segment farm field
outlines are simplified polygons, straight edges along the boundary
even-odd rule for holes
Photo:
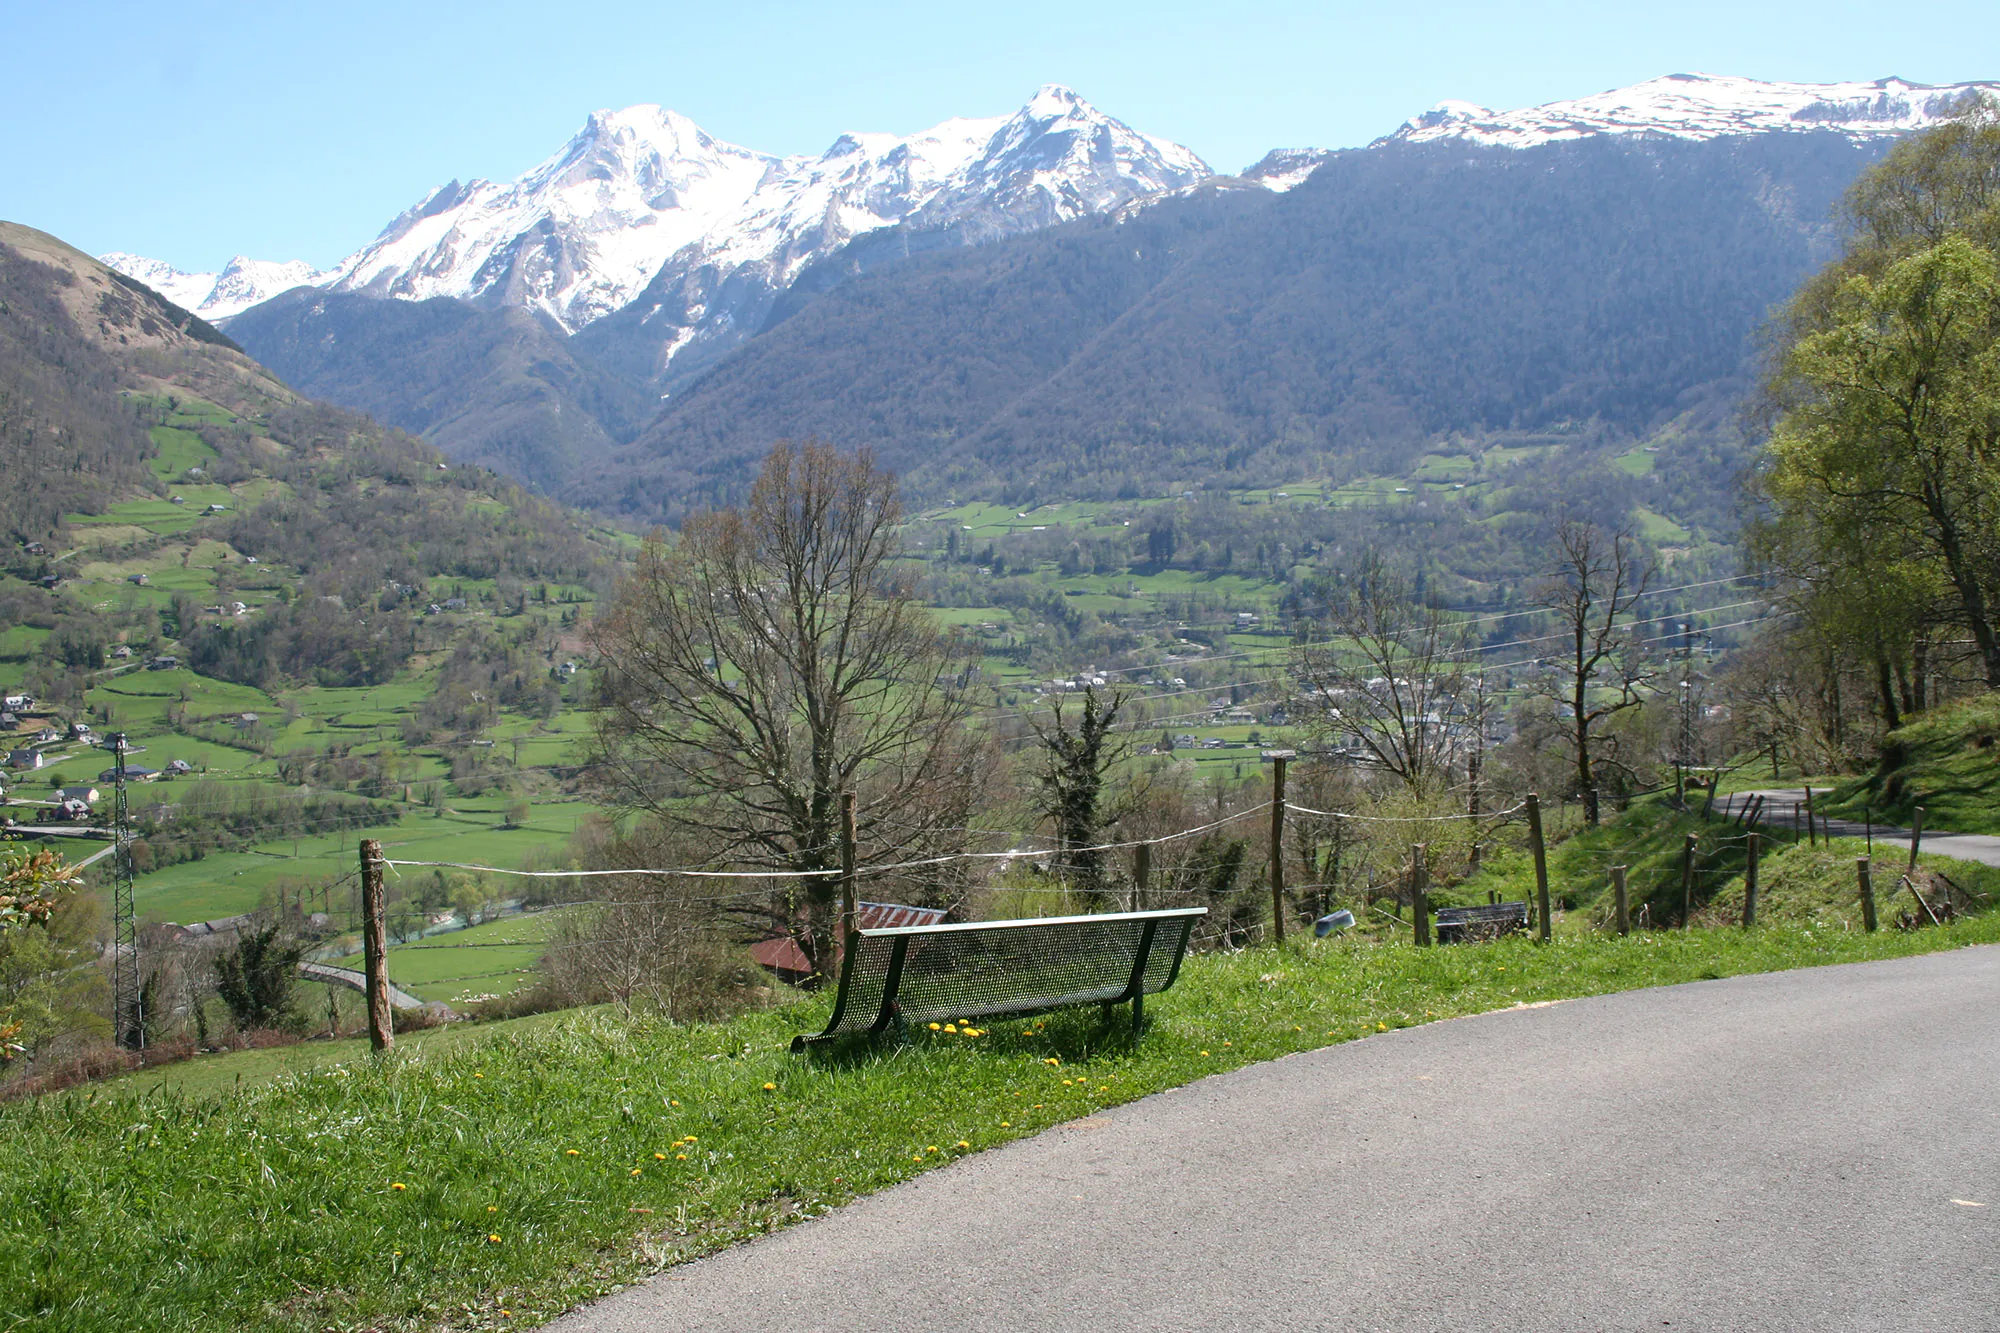
[[[518,914],[392,946],[387,950],[387,974],[393,984],[423,1000],[443,1002],[462,1009],[488,999],[508,995],[530,980],[561,909]],[[341,966],[360,969],[364,962],[359,952],[334,961]]]

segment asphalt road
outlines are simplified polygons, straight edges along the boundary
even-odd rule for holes
[[[2000,947],[1917,958],[1730,979],[1503,1012],[1395,1032],[1206,1079],[953,1164],[824,1217],[675,1270],[556,1321],[563,1333],[720,1329],[991,1330],[1260,1329],[1455,1330],[2000,1330]]]
[[[1716,798],[1715,818],[1732,818],[1747,811],[1753,797],[1761,795],[1767,799],[1759,824],[1789,830],[1793,825],[1793,806],[1803,808],[1806,799],[1804,787],[1752,789]],[[2000,837],[1925,830],[1919,851],[2000,867]],[[1859,838],[1872,835],[1876,846],[1908,851],[1911,830],[1878,823],[1871,826],[1861,821],[1822,818],[1817,821],[1832,836]]]

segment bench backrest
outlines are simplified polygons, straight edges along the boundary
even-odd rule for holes
[[[1166,990],[1177,976],[1194,922],[1207,913],[1205,908],[1152,911],[856,931],[843,962],[835,1011],[823,1036],[885,1030],[893,1021],[923,1022],[1028,1012],[1090,1002],[1115,1003]]]
[[[1508,902],[1506,903],[1460,907],[1440,907],[1435,914],[1438,924],[1490,924],[1526,921],[1529,905],[1525,902]]]

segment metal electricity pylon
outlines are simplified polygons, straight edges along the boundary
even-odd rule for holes
[[[109,742],[114,754],[114,812],[113,895],[114,934],[113,947],[113,1026],[118,1045],[136,1051],[144,1047],[144,1019],[134,904],[134,881],[126,777],[126,734],[114,733]]]

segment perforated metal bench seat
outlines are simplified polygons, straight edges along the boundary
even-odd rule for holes
[[[1131,1003],[1135,1036],[1143,1023],[1143,997],[1167,990],[1177,977],[1194,923],[1207,909],[1195,908],[1050,918],[860,930],[844,957],[833,1014],[824,1032],[794,1038],[793,1051],[844,1035],[881,1035],[897,1024],[1025,1014],[1078,1005]]]
[[[1469,939],[1484,939],[1527,930],[1529,919],[1529,905],[1524,901],[1464,907],[1445,907],[1437,909],[1435,921],[1439,944],[1459,943]]]

